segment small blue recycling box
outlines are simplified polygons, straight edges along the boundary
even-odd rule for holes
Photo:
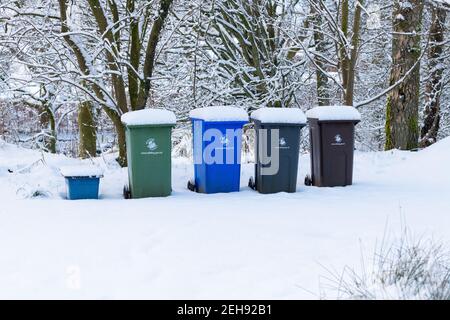
[[[194,172],[195,176],[194,182],[188,182],[188,189],[202,193],[215,193],[240,191],[241,151],[242,128],[248,121],[248,115],[245,110],[235,107],[207,107],[193,110],[189,113],[192,121],[193,135]]]
[[[65,177],[67,193],[67,199],[71,200],[90,199],[98,199],[99,195],[99,188],[100,178],[103,177],[102,171],[98,168],[94,167],[72,166],[74,167],[65,167],[60,169],[61,173]]]

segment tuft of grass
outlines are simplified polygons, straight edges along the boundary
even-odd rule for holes
[[[32,186],[27,185],[20,187],[16,192],[16,194],[20,196],[23,199],[42,198],[46,198],[51,197],[52,193],[48,191],[43,189],[39,186]]]
[[[450,253],[442,243],[437,243],[430,239],[423,239],[415,240],[408,236],[407,232],[404,232],[400,240],[376,250],[373,256],[372,267],[368,270],[362,257],[362,271],[358,272],[354,268],[347,267],[340,273],[328,271],[332,277],[325,277],[329,283],[328,288],[337,291],[337,299],[350,299],[379,300],[383,299],[396,300],[450,300]]]
[[[30,194],[30,198],[36,198],[45,197],[49,197],[51,195],[48,191],[42,190],[35,190]]]

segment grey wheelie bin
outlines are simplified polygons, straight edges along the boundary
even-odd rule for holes
[[[354,140],[355,126],[361,119],[360,113],[355,108],[348,106],[324,106],[311,109],[306,114],[310,129],[311,177],[306,177],[305,184],[321,187],[347,186],[352,184],[353,176]]]
[[[297,108],[262,108],[255,111],[251,114],[251,119],[254,123],[256,136],[255,151],[255,174],[254,178],[250,178],[249,187],[256,190],[261,193],[266,194],[281,192],[287,192],[291,193],[296,192],[299,155],[300,135],[301,130],[306,124],[306,118],[303,112]]]

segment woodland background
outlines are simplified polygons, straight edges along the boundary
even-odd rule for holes
[[[261,107],[293,107],[307,110],[318,105],[354,105],[362,114],[363,120],[357,129],[357,148],[366,151],[390,149],[413,150],[426,147],[450,134],[449,53],[449,22],[450,0],[195,0],[0,0],[0,135],[4,141],[51,152],[86,158],[106,152],[118,152],[118,163],[126,165],[124,130],[119,118],[123,113],[148,107],[166,108],[176,112],[179,124],[174,132],[174,154],[180,156],[190,155],[189,109],[211,105],[235,105],[251,111]],[[252,138],[245,139],[249,151]]]

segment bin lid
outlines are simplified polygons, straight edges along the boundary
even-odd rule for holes
[[[236,107],[230,106],[212,106],[210,107],[198,108],[190,111],[189,116],[193,119],[198,119],[209,122],[248,122],[248,114],[244,109]]]
[[[103,177],[103,169],[97,166],[93,165],[76,165],[72,166],[65,166],[60,168],[60,170],[61,174],[65,177],[89,177],[98,178]]]
[[[285,124],[306,124],[306,119],[305,115],[301,109],[297,108],[272,108],[264,107],[266,108],[261,108],[252,112],[251,117],[252,120],[260,121],[262,123]]]
[[[121,120],[126,126],[130,126],[161,125],[176,125],[176,118],[175,114],[171,111],[163,109],[150,108],[136,111],[127,112],[121,116]]]
[[[349,106],[321,106],[310,109],[306,113],[307,119],[316,119],[319,121],[355,121],[357,122],[361,120],[361,116],[359,112],[356,108]]]

